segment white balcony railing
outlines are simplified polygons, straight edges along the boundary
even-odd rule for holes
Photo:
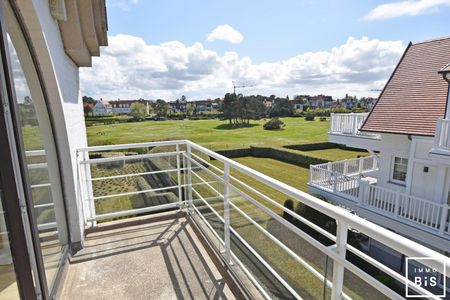
[[[344,113],[336,114],[332,113],[330,117],[330,129],[329,133],[336,134],[340,134],[354,136],[361,136],[373,138],[378,138],[380,135],[360,131],[360,127],[361,128],[369,113]]]
[[[195,220],[202,222],[204,228],[208,229],[219,245],[220,255],[231,271],[237,265],[267,300],[272,297],[268,284],[260,283],[270,275],[289,292],[291,298],[313,297],[317,298],[348,299],[358,296],[344,282],[344,272],[350,272],[373,289],[375,294],[379,292],[392,299],[403,299],[404,295],[399,294],[367,273],[346,254],[350,252],[403,285],[406,281],[416,292],[432,296],[430,292],[416,285],[401,274],[380,262],[348,243],[348,230],[357,231],[408,257],[436,257],[448,263],[446,268],[432,260],[426,262],[427,266],[435,269],[442,274],[450,272],[450,259],[443,255],[350,213],[346,210],[330,204],[189,141],[175,141],[90,147],[77,150],[78,160],[78,180],[80,195],[80,204],[86,225],[95,226],[98,221],[173,208],[184,210]],[[280,204],[280,195],[285,199],[291,199],[294,203],[308,206],[325,214],[336,222],[336,233],[331,233]],[[301,249],[308,247],[315,248],[311,253],[321,253],[333,262],[332,275],[327,275],[327,268],[322,269],[310,260],[304,252],[292,247],[292,240],[294,236],[300,239]],[[296,226],[293,220],[309,227],[331,241],[332,245],[326,245]],[[302,267],[301,279],[293,280],[288,274],[287,265],[291,268]],[[375,164],[368,158],[360,160],[358,167],[368,171]],[[265,270],[262,280],[253,271],[256,263]],[[323,289],[308,288],[317,279],[323,284]],[[255,246],[255,240],[267,240],[264,245]],[[356,182],[351,181],[344,190],[351,189]],[[276,233],[271,230],[274,225],[279,227]],[[232,241],[239,243],[239,247],[232,246]],[[352,167],[347,163],[347,170],[351,173]],[[282,233],[289,233],[289,238],[284,238]],[[267,241],[272,243],[268,252]],[[238,253],[245,253],[244,260]],[[286,265],[288,258],[293,262]],[[320,174],[320,181],[325,178]]]
[[[432,152],[440,152],[449,153],[450,155],[450,119],[438,119],[436,125],[436,130],[433,149]]]
[[[323,190],[334,193],[354,202],[364,208],[376,211],[419,228],[426,229],[440,235],[450,235],[450,226],[448,212],[450,208],[447,204],[440,204],[403,193],[384,188],[371,184],[366,180],[364,180],[364,174],[377,170],[378,166],[375,159],[370,157],[336,162],[310,166],[310,185]]]

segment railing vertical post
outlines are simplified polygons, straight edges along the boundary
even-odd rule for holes
[[[344,161],[343,174],[346,175],[348,174],[348,161],[347,159],[345,160]]]
[[[349,114],[352,116],[350,117],[351,123],[351,133],[354,135],[356,135],[356,115],[353,113]]]
[[[334,176],[333,189],[334,194],[337,190],[337,184],[338,174],[335,172],[333,172],[332,175],[333,178]]]
[[[231,263],[230,236],[230,195],[229,183],[230,175],[230,167],[228,163],[224,163],[224,232],[225,254],[225,259],[227,263]]]
[[[366,183],[368,183],[364,180],[361,180],[361,176],[360,175],[359,182],[359,187],[358,202],[360,205],[364,202],[364,198],[366,193]]]
[[[344,274],[345,269],[343,264],[339,260],[334,260],[333,265],[333,273],[332,282],[333,282],[331,298],[332,300],[336,300],[341,299],[342,294],[343,290]],[[336,245],[335,250],[340,259],[343,261],[346,259],[346,251],[347,237],[348,225],[340,220],[337,220]]]
[[[359,174],[362,174],[363,170],[364,161],[364,157],[360,157],[358,160],[358,170]]]
[[[192,160],[191,151],[191,145],[189,144],[187,144],[187,172],[187,195],[190,208],[192,209],[192,200],[193,202],[192,195],[192,171],[191,158]]]
[[[331,132],[335,132],[336,130],[335,121],[335,117],[334,113],[331,113],[330,116],[330,130]]]
[[[89,211],[89,217],[93,220],[96,216],[95,200],[94,199],[92,182],[91,173],[91,169],[90,164],[86,163],[84,163],[84,168],[83,166],[84,172],[84,176],[86,196],[86,200],[88,201]],[[84,150],[83,155],[83,161],[85,161],[89,160],[89,152]],[[96,226],[97,224],[98,223],[94,220],[90,222],[92,227]]]
[[[449,209],[450,207],[447,205],[442,205],[442,210],[440,223],[439,228],[439,233],[442,235],[444,233],[446,226]],[[450,224],[449,225],[450,227]]]
[[[182,201],[183,201],[181,185],[181,166],[180,159],[179,144],[177,144],[176,147],[176,156],[177,174],[178,193],[179,203],[179,210],[183,209],[182,208]]]
[[[395,197],[394,210],[394,216],[396,219],[399,215],[400,209],[400,195],[401,197],[400,191],[396,191]]]
[[[442,132],[442,119],[438,119],[436,125],[436,129],[434,143],[434,149],[438,149],[440,148],[442,144],[441,140],[442,140],[441,136]]]

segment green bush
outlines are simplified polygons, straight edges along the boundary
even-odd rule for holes
[[[273,118],[264,124],[263,127],[266,130],[278,130],[284,127],[285,127],[284,121],[283,123],[278,117],[273,117]]]
[[[304,121],[314,121],[315,119],[315,114],[311,112],[307,112],[304,119],[306,120]]]

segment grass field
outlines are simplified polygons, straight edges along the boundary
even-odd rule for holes
[[[253,121],[251,126],[241,128],[229,129],[227,121],[212,120],[184,121],[161,121],[157,122],[153,121],[130,123],[125,123],[112,125],[92,126],[87,128],[88,139],[89,145],[102,145],[145,142],[164,140],[183,139],[188,139],[214,150],[232,149],[237,148],[247,147],[251,145],[262,146],[280,147],[284,145],[297,144],[327,141],[327,133],[329,126],[329,122],[312,121],[310,122],[306,121],[302,118],[282,118],[286,125],[285,129],[277,131],[269,131],[263,129],[264,120],[257,121]]]
[[[250,127],[229,129],[227,121],[212,120],[184,121],[162,121],[158,122],[152,121],[109,125],[93,126],[87,128],[88,142],[90,146],[146,142],[179,139],[188,139],[212,150],[220,150],[244,148],[251,146],[261,146],[277,148],[288,145],[323,142],[328,140],[327,134],[329,127],[329,121],[306,121],[302,118],[282,118],[286,125],[283,130],[269,131],[263,129],[264,120],[254,121]],[[367,152],[350,151],[335,148],[325,150],[303,151],[284,149],[286,151],[291,151],[332,161],[356,157],[360,155],[367,155]]]

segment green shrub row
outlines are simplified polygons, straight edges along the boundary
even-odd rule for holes
[[[322,150],[338,148],[343,150],[354,151],[362,151],[362,149],[355,148],[351,147],[348,147],[344,145],[327,142],[323,142],[319,143],[302,144],[292,145],[286,145],[282,147],[284,148],[302,151],[307,151]]]
[[[220,154],[226,157],[231,158],[235,158],[249,156],[264,158],[269,158],[285,162],[307,168],[312,164],[319,164],[328,162],[328,160],[307,156],[302,154],[285,151],[281,149],[277,149],[268,147],[259,147],[251,146],[250,148],[246,148],[229,150],[217,151]]]

